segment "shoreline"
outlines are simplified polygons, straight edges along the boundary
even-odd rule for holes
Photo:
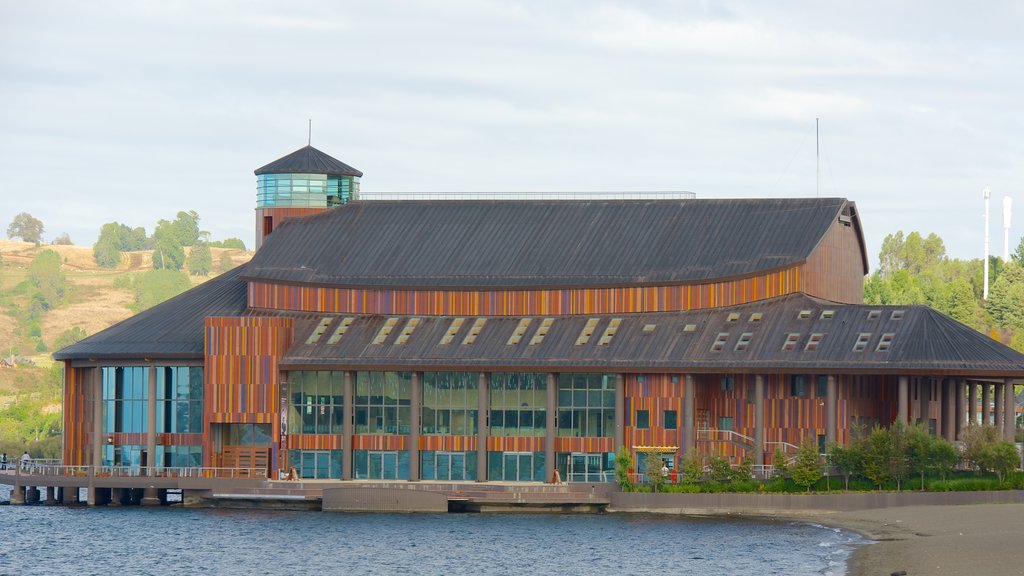
[[[1024,559],[1019,550],[1024,538],[1024,503],[1006,504],[973,504],[949,506],[918,506],[813,514],[778,515],[779,519],[792,518],[854,532],[871,541],[854,549],[847,561],[847,576],[889,575],[903,571],[908,575],[952,575],[977,574],[1024,575]]]

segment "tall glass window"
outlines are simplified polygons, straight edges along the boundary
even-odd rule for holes
[[[356,386],[354,404],[355,434],[398,435],[406,435],[410,434],[411,372],[358,372],[356,376]]]
[[[343,434],[344,371],[293,371],[288,373],[289,393],[291,401],[288,422],[288,432],[292,434]]]
[[[491,374],[489,393],[490,399],[490,435],[499,437],[542,436],[546,435],[546,405],[547,373],[519,373],[497,372]]]
[[[103,371],[104,433],[147,433],[147,415],[148,369],[144,367],[103,367]]]
[[[179,366],[177,367],[157,367],[157,431],[164,433],[203,433],[203,366]]]
[[[337,479],[342,477],[342,451],[338,450],[289,450],[289,462],[295,466],[301,478],[320,479]]]
[[[422,388],[421,433],[427,435],[459,435],[468,436],[477,434],[478,381],[479,373],[459,372],[424,372],[423,377]]]
[[[561,373],[558,379],[558,435],[562,437],[612,437],[614,432],[615,384],[616,378],[614,374]]]
[[[539,482],[545,480],[545,452],[488,452],[488,479],[494,481],[532,481]]]

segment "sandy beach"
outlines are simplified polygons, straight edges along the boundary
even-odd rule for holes
[[[859,548],[851,557],[848,576],[889,576],[904,570],[907,576],[970,575],[980,576],[1024,575],[1024,504],[978,504],[954,506],[916,506],[833,513],[814,517],[813,521],[853,530],[877,542]]]

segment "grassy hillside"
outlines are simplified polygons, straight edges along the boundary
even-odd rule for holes
[[[21,358],[14,368],[0,367],[0,448],[9,453],[20,453],[24,446],[40,442],[34,451],[42,455],[51,451],[53,446],[44,446],[46,437],[59,437],[61,416],[61,368],[52,361],[51,355],[63,333],[76,327],[91,335],[132,315],[136,299],[133,280],[152,269],[152,251],[125,252],[120,265],[114,269],[101,268],[96,264],[91,247],[68,245],[41,245],[0,239],[0,358]],[[53,250],[60,255],[60,268],[66,278],[64,297],[29,321],[26,312],[33,304],[33,289],[30,281],[29,266],[43,250]],[[227,253],[234,266],[248,261],[252,254],[241,250],[211,248],[214,262],[221,263],[222,253]],[[214,277],[218,269],[210,277],[188,276],[188,282],[194,286]]]

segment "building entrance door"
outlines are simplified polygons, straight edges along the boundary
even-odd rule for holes
[[[374,479],[393,480],[398,478],[398,451],[369,451],[368,455],[369,473],[369,478]]]
[[[435,456],[436,472],[436,478],[439,480],[447,480],[460,481],[465,479],[465,454],[460,452],[450,452],[438,451]]]
[[[327,451],[306,451],[302,453],[300,474],[302,478],[323,479],[330,478],[330,453]]]
[[[603,454],[597,453],[579,453],[573,452],[570,456],[568,464],[568,473],[565,479],[570,482],[598,482],[602,481],[602,460]]]

